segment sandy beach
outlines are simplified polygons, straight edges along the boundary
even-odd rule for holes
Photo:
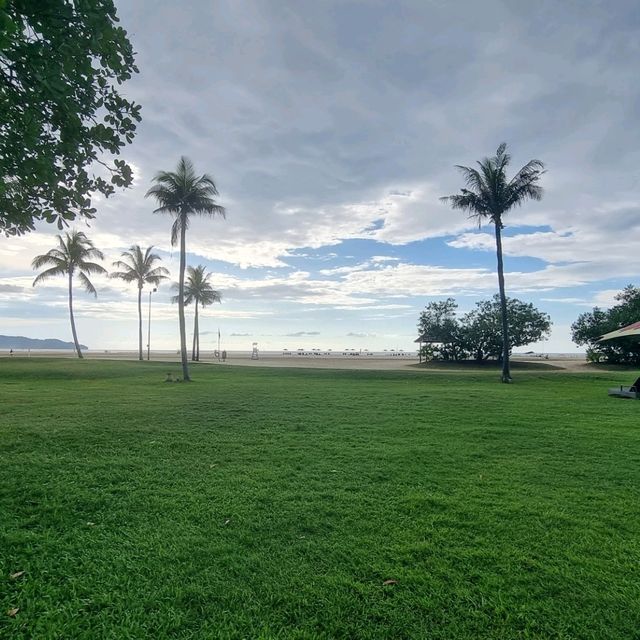
[[[451,364],[436,363],[432,366],[421,366],[416,358],[298,358],[266,357],[255,360],[248,358],[231,358],[225,363],[214,363],[245,366],[297,368],[356,370],[403,370],[433,372],[470,371],[469,366],[462,364],[458,366]],[[549,366],[540,370],[578,372],[587,370],[588,363],[584,359],[576,358],[551,358],[545,359],[520,357],[516,356],[511,362]]]
[[[258,359],[252,359],[250,352],[231,352],[225,362],[217,359],[210,352],[201,356],[201,363],[219,366],[233,366],[361,370],[379,370],[383,371],[396,370],[442,372],[457,370],[469,370],[468,365],[440,364],[436,363],[432,366],[419,366],[417,357],[409,353],[359,355],[300,355],[294,354],[286,355],[272,352],[260,355]],[[540,370],[581,372],[588,370],[588,364],[584,358],[579,356],[562,356],[553,354],[546,356],[513,355],[512,362],[521,364],[530,363],[538,366],[543,365]],[[91,360],[137,360],[137,351],[112,350],[96,351],[83,352],[84,358]],[[14,357],[75,358],[75,353],[67,350],[14,350]],[[157,362],[178,363],[180,359],[179,353],[172,351],[151,351],[151,360]],[[6,351],[0,357],[12,357]]]

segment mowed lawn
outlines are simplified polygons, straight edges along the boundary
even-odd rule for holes
[[[179,372],[176,364],[0,359],[0,638],[89,638],[293,638],[397,639],[408,638],[640,638],[640,402],[608,398],[606,387],[631,381],[634,373],[567,374],[541,371],[517,372],[513,386],[499,384],[497,372],[385,372],[267,369],[203,365],[194,367],[192,384],[164,384],[166,371]]]

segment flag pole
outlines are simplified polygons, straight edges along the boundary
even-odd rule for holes
[[[220,360],[220,341],[221,337],[220,330],[218,327],[218,360]]]

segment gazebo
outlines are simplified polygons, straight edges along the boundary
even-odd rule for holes
[[[598,342],[602,342],[608,340],[616,338],[634,336],[640,336],[640,321],[626,326],[614,331],[608,333],[599,338]]]
[[[430,336],[425,332],[417,338],[414,342],[419,345],[419,363],[422,363],[422,349],[423,345],[428,344],[433,344],[442,343],[442,341],[431,336]]]
[[[639,321],[608,333],[600,337],[598,342],[601,342],[613,339],[635,336],[640,338],[640,321]],[[626,387],[612,388],[608,390],[609,395],[626,398],[633,398],[640,399],[640,376],[633,384],[631,387]]]

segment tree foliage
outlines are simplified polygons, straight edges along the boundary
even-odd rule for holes
[[[466,356],[461,339],[461,328],[460,323],[456,316],[458,306],[453,298],[448,298],[443,301],[435,301],[428,303],[419,316],[418,331],[428,340],[433,341],[426,348],[426,355],[440,360],[455,360]]]
[[[622,337],[600,343],[598,339],[605,334],[640,320],[640,288],[630,284],[615,296],[617,304],[608,310],[594,307],[592,311],[581,314],[571,326],[573,342],[580,346],[587,346],[587,357],[593,361],[605,361],[613,363],[640,364],[640,341],[637,337]]]
[[[138,245],[134,245],[120,255],[124,258],[113,263],[113,266],[121,270],[111,273],[109,277],[120,279],[129,283],[136,283],[138,290],[137,302],[138,306],[138,324],[139,360],[143,361],[142,318],[142,289],[147,284],[157,287],[161,281],[168,277],[168,270],[161,266],[155,266],[156,262],[161,261],[161,257],[153,252],[153,245],[144,250]]]
[[[492,299],[478,302],[475,309],[466,314],[462,319],[462,340],[471,356],[480,361],[490,358],[501,359],[503,346],[501,335],[501,305],[500,298],[497,293]],[[507,297],[507,314],[510,331],[510,348],[524,346],[541,340],[549,336],[551,324],[549,315],[536,309],[533,304],[523,302],[517,299]]]
[[[153,212],[171,215],[174,219],[171,231],[171,245],[180,244],[180,259],[178,289],[179,322],[183,376],[184,381],[190,381],[188,365],[184,308],[185,303],[186,233],[190,223],[191,216],[196,215],[213,217],[217,215],[225,217],[226,213],[224,207],[216,203],[215,199],[219,194],[213,178],[207,174],[197,176],[190,160],[185,157],[181,157],[175,172],[159,171],[154,178],[155,183],[148,191],[145,197],[153,197],[159,206]]]
[[[206,267],[203,265],[199,265],[195,268],[190,266],[187,268],[186,279],[184,287],[184,303],[186,307],[191,304],[195,304],[194,325],[192,355],[192,361],[200,361],[199,323],[199,306],[204,307],[209,306],[216,302],[220,303],[222,299],[221,293],[213,288],[210,282],[211,274],[206,274]],[[179,302],[179,296],[177,295],[172,298],[173,303]],[[179,288],[175,284],[174,289]]]
[[[458,306],[453,298],[438,302],[430,302],[420,315],[418,327],[421,334],[425,334],[437,343],[428,345],[425,349],[425,356],[440,360],[459,360],[471,357],[479,361],[490,359],[500,360],[503,354],[501,307],[500,297],[497,293],[492,299],[476,302],[476,308],[459,318],[457,314]],[[506,298],[507,315],[511,333],[510,348],[518,347],[542,340],[549,335],[551,324],[550,317],[537,309],[530,303],[526,303],[514,298]]]
[[[507,301],[505,290],[501,232],[504,225],[503,217],[513,207],[522,205],[524,201],[529,199],[538,200],[542,199],[543,189],[538,183],[545,170],[543,163],[538,160],[531,160],[518,171],[513,178],[508,179],[506,173],[512,157],[506,152],[507,145],[503,143],[497,148],[496,155],[477,162],[478,168],[457,165],[467,186],[461,189],[461,193],[441,198],[454,209],[465,211],[480,223],[485,219],[493,222],[495,230],[499,292],[501,307],[501,330],[503,367],[502,372],[502,382],[511,381],[509,366],[509,355],[512,345],[509,336]]]
[[[32,269],[38,269],[49,266],[34,279],[33,287],[53,277],[66,276],[68,281],[68,301],[70,320],[74,343],[78,357],[83,358],[76,331],[73,307],[73,281],[76,276],[86,291],[97,297],[97,291],[88,276],[94,274],[106,274],[106,269],[92,260],[103,260],[104,256],[101,251],[96,248],[91,240],[83,232],[74,231],[63,236],[56,236],[58,244],[56,248],[51,249],[46,253],[35,257],[32,262]]]
[[[127,251],[121,253],[123,260],[119,260],[113,263],[113,266],[121,270],[110,273],[110,277],[121,279],[126,282],[135,283],[140,291],[147,284],[158,286],[162,280],[167,278],[169,272],[165,267],[159,266],[155,266],[156,262],[162,261],[161,257],[153,252],[153,245],[144,250],[138,245],[134,245]]]
[[[74,1],[70,0],[0,0],[0,103],[3,107],[0,122],[0,232],[7,236],[22,234],[34,229],[36,221],[56,222],[59,229],[75,218],[94,218],[96,210],[91,203],[91,194],[112,195],[116,186],[125,187],[132,183],[132,169],[121,158],[111,161],[134,136],[141,108],[120,95],[118,86],[138,71],[134,63],[134,53],[125,30],[120,27],[113,0]]]

